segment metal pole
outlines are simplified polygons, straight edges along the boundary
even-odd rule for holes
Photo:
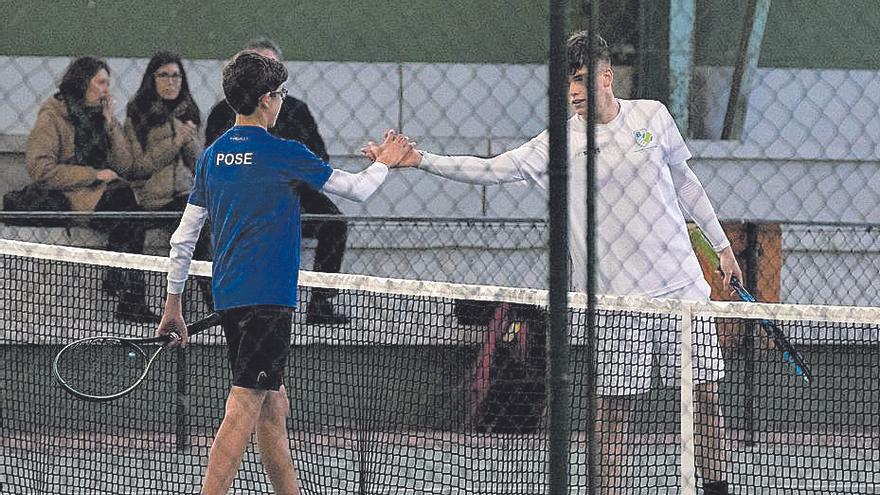
[[[550,495],[563,495],[568,493],[569,476],[570,426],[570,394],[568,315],[569,261],[568,236],[568,184],[567,115],[568,111],[567,92],[568,81],[566,55],[566,44],[568,25],[569,0],[551,0],[549,33],[550,49],[548,101],[549,161],[548,165],[549,193],[548,205],[550,233],[549,246],[549,295],[550,329],[548,350],[549,356],[549,405],[548,474]]]
[[[586,222],[587,278],[586,282],[587,294],[587,341],[586,356],[588,368],[585,386],[587,393],[588,474],[589,478],[588,495],[597,494],[598,458],[598,448],[596,444],[595,427],[597,417],[596,404],[597,359],[596,354],[596,274],[597,270],[596,239],[596,160],[598,152],[595,133],[596,113],[596,55],[595,36],[597,32],[598,1],[592,0],[585,4],[586,29],[590,34],[588,39],[587,100],[588,106],[586,124],[587,133]]]
[[[696,8],[695,0],[671,0],[669,14],[669,109],[683,136],[687,136],[689,127],[689,114],[688,110],[689,98],[689,87],[693,64],[693,35],[696,16],[695,12]]]
[[[747,7],[736,65],[734,70],[728,102],[722,132],[721,139],[737,139],[741,137],[753,80],[756,71],[770,7],[771,0],[750,0]]]

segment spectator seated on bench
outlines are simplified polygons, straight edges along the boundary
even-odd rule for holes
[[[141,208],[151,211],[184,211],[193,182],[197,160],[202,148],[200,133],[201,118],[200,111],[191,94],[185,70],[179,55],[164,50],[155,54],[148,63],[139,88],[126,107],[127,116],[124,129],[132,155],[132,165],[125,177],[130,180]],[[194,253],[194,259],[210,260],[210,234],[204,228]],[[171,235],[177,227],[177,221],[162,223],[161,227]],[[200,279],[207,300],[211,301],[210,284]]]
[[[75,59],[67,68],[56,93],[41,105],[34,127],[28,138],[25,158],[29,175],[37,186],[48,191],[62,192],[71,211],[137,211],[141,209],[129,184],[123,178],[132,168],[132,157],[121,125],[113,115],[114,102],[110,89],[110,70],[105,61],[89,57]],[[143,275],[137,272],[110,268],[105,271],[102,288],[107,294],[119,298],[115,313],[118,319],[142,323],[158,322],[158,317],[147,307]],[[143,253],[146,226],[142,223],[122,220],[95,220],[91,225],[108,233],[107,249],[120,252]]]

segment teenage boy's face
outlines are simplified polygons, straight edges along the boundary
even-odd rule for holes
[[[587,74],[587,67],[582,67],[569,77],[569,101],[575,113],[586,118],[587,110],[587,88],[586,84]],[[604,94],[611,91],[613,79],[613,73],[611,67],[606,63],[601,62],[597,64],[595,75],[596,81],[596,91],[600,105]]]
[[[587,68],[582,67],[569,77],[569,101],[575,113],[582,116],[586,116],[587,112],[587,90],[585,82],[587,75]]]

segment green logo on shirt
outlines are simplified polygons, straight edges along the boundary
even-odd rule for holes
[[[633,135],[636,143],[642,147],[647,147],[653,142],[653,136],[647,129],[644,128],[633,131]]]

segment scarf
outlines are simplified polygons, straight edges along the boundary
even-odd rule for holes
[[[102,106],[90,107],[71,97],[64,95],[60,95],[59,99],[65,103],[68,113],[68,117],[74,129],[75,159],[76,163],[90,166],[96,169],[102,169],[109,168],[108,162],[110,157],[111,143]]]

